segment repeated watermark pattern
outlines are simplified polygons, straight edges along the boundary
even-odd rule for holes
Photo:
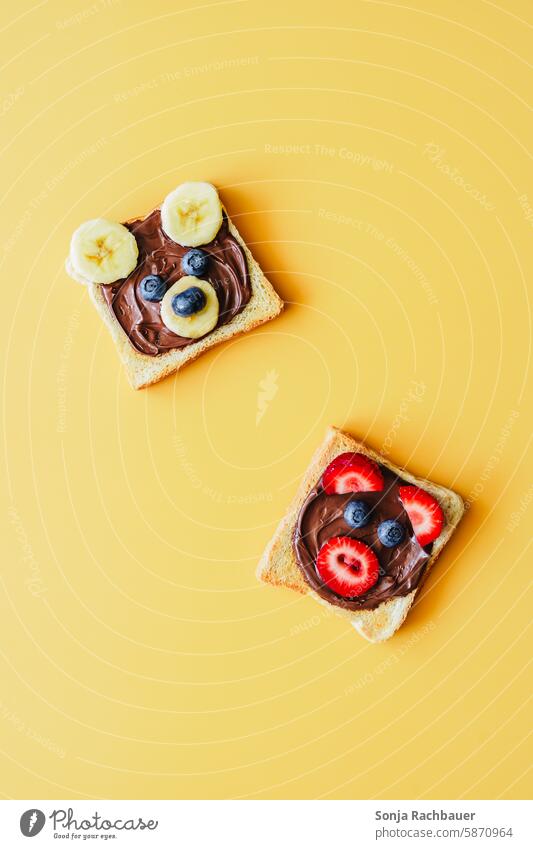
[[[524,193],[518,197],[518,201],[523,211],[525,220],[533,228],[533,207],[527,194]]]
[[[504,450],[512,431],[514,424],[519,416],[519,412],[513,409],[510,413],[506,422],[501,429],[498,439],[494,447],[493,452],[487,461],[479,478],[465,502],[465,509],[470,508],[473,503],[479,498],[484,491],[485,485],[490,479],[494,471],[499,464]]]
[[[83,149],[74,157],[67,161],[60,171],[50,176],[46,181],[42,189],[30,200],[7,240],[3,244],[4,255],[9,254],[17,244],[30,224],[35,214],[52,193],[73,170],[85,162],[88,158],[97,153],[109,142],[106,138],[101,137]]]
[[[309,631],[318,626],[325,620],[335,616],[335,612],[329,607],[322,607],[312,616],[290,627],[289,635],[292,637],[298,636]]]
[[[172,442],[178,461],[179,466],[189,481],[193,489],[200,491],[202,495],[219,504],[234,504],[239,505],[269,502],[273,501],[273,495],[272,491],[240,493],[226,493],[213,487],[200,476],[188,456],[188,450],[186,445],[180,435],[174,434]]]
[[[401,646],[394,651],[388,654],[386,658],[372,668],[372,670],[368,670],[344,690],[344,695],[350,695],[368,685],[397,665],[408,651],[415,646],[429,633],[436,628],[435,622],[431,620],[415,631],[405,640]]]
[[[239,69],[259,64],[260,56],[240,56],[211,61],[196,65],[190,65],[177,69],[163,72],[128,89],[116,92],[113,96],[114,101],[118,103],[123,102],[165,85],[185,81],[204,74],[211,74],[233,69]]]
[[[94,3],[66,17],[56,20],[55,25],[56,29],[62,31],[83,23],[92,18],[100,12],[105,11],[118,5],[122,0],[96,0]]]
[[[67,326],[67,330],[61,351],[60,360],[60,364],[56,376],[57,398],[57,432],[62,433],[66,432],[67,426],[67,394],[69,362],[75,334],[79,326],[79,312],[75,311],[69,318]]]
[[[389,237],[385,243],[388,248],[394,253],[397,258],[407,266],[422,288],[430,304],[434,305],[438,304],[438,299],[434,292],[426,275],[420,268],[416,262],[403,247],[399,245],[393,237]]]
[[[381,454],[387,456],[403,423],[410,421],[408,411],[412,403],[421,403],[423,397],[426,391],[426,383],[413,379],[412,378],[409,389],[401,399],[398,411],[394,418],[380,449]]]
[[[18,732],[48,751],[62,759],[66,757],[66,750],[49,738],[43,735],[25,721],[0,698],[0,719],[6,722]]]
[[[511,533],[518,528],[528,509],[533,500],[533,484],[531,484],[528,489],[524,492],[519,501],[517,510],[513,511],[511,514],[510,519],[506,527],[507,531]]]
[[[277,395],[279,387],[278,382],[279,374],[275,369],[271,369],[263,376],[259,382],[257,396],[256,423],[256,427],[260,424],[271,403]]]
[[[13,527],[21,553],[21,560],[27,568],[27,573],[24,580],[25,585],[31,594],[36,597],[42,597],[47,591],[42,575],[39,563],[35,555],[23,522],[21,517],[16,507],[12,504],[8,510],[8,514],[9,522]]]
[[[363,233],[380,242],[385,239],[385,234],[375,225],[370,222],[321,207],[317,211],[318,216],[333,223],[351,227],[359,232]]]
[[[23,85],[19,85],[14,91],[10,92],[4,97],[0,103],[0,117],[4,117],[13,107],[20,99],[23,95],[25,91],[25,87]]]
[[[488,200],[487,195],[465,179],[458,167],[451,165],[446,158],[446,150],[439,145],[433,142],[425,143],[423,150],[423,155],[446,177],[466,193],[476,200],[486,211],[494,211],[495,205]]]
[[[265,143],[263,149],[264,153],[273,155],[286,156],[309,155],[332,159],[337,158],[360,167],[368,167],[378,172],[382,171],[393,174],[395,164],[385,159],[378,158],[373,155],[342,146],[337,148],[319,143],[297,143],[296,144],[286,143]]]
[[[433,305],[438,304],[438,299],[427,276],[412,257],[396,240],[393,236],[388,236],[372,223],[320,207],[317,211],[318,216],[330,222],[350,227],[385,245],[403,263],[407,266],[423,290],[429,303]]]

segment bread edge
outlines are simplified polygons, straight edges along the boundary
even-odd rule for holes
[[[379,642],[389,639],[403,623],[418,592],[444,547],[452,535],[464,513],[463,500],[456,492],[410,473],[342,430],[330,426],[322,443],[315,452],[294,498],[267,545],[258,565],[256,574],[259,580],[277,586],[284,586],[302,594],[309,594],[336,614],[348,620],[359,634],[371,642]],[[329,462],[340,453],[347,451],[361,452],[409,482],[426,490],[436,497],[442,507],[446,520],[443,530],[435,542],[421,584],[407,596],[393,598],[372,610],[350,611],[334,605],[322,598],[308,585],[299,568],[293,550],[293,535],[300,510],[309,493],[316,484]]]

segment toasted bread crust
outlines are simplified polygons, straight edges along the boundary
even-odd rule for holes
[[[178,370],[217,344],[246,332],[274,318],[282,311],[284,304],[266,278],[228,215],[228,223],[230,232],[237,240],[243,249],[246,258],[252,290],[252,296],[242,311],[229,322],[217,328],[206,336],[182,349],[175,349],[153,357],[141,353],[132,346],[122,328],[106,302],[100,287],[89,282],[75,272],[68,257],[66,261],[66,272],[75,280],[87,286],[91,300],[110,333],[125,367],[129,382],[134,389],[141,389],[157,382]]]
[[[348,620],[362,636],[372,642],[378,642],[390,638],[404,621],[420,586],[408,595],[391,599],[372,610],[352,611],[331,604],[313,591],[304,578],[298,566],[293,548],[293,534],[302,505],[326,467],[338,454],[349,451],[363,453],[409,482],[430,492],[439,502],[444,512],[446,521],[443,530],[435,542],[424,573],[424,580],[457,526],[464,512],[463,501],[457,493],[424,479],[416,477],[404,469],[397,466],[350,435],[334,427],[330,427],[323,442],[315,453],[294,498],[267,546],[257,568],[257,576],[261,581],[278,586],[284,586],[303,594],[309,594],[336,614]]]

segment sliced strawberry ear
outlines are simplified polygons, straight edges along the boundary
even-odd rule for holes
[[[423,547],[437,539],[441,532],[444,525],[445,519],[442,509],[436,499],[424,490],[415,486],[407,485],[399,487],[399,497],[408,516],[419,544]]]
[[[378,464],[365,455],[360,453],[347,452],[337,456],[328,466],[323,474],[322,485],[326,494],[343,494],[353,492],[364,492],[381,491],[384,487],[383,476]]]

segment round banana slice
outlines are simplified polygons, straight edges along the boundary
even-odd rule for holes
[[[219,303],[215,289],[209,282],[193,276],[185,276],[172,285],[165,294],[161,303],[161,318],[166,327],[174,333],[182,337],[196,339],[208,334],[217,324],[219,312]],[[187,310],[192,309],[200,299],[203,304],[199,310],[187,315],[181,314],[177,311],[184,308]],[[179,301],[175,300],[178,295],[187,292],[192,296]],[[198,298],[199,293],[190,291],[198,288],[206,298]]]
[[[212,184],[205,182],[184,182],[166,197],[161,207],[161,219],[163,230],[174,241],[184,246],[195,247],[211,242],[215,237],[222,223],[222,208],[216,188]]]
[[[135,237],[124,225],[102,218],[98,218],[83,223],[72,235],[70,250],[70,260],[74,271],[92,283],[107,284],[128,276],[137,264],[138,248]]]

